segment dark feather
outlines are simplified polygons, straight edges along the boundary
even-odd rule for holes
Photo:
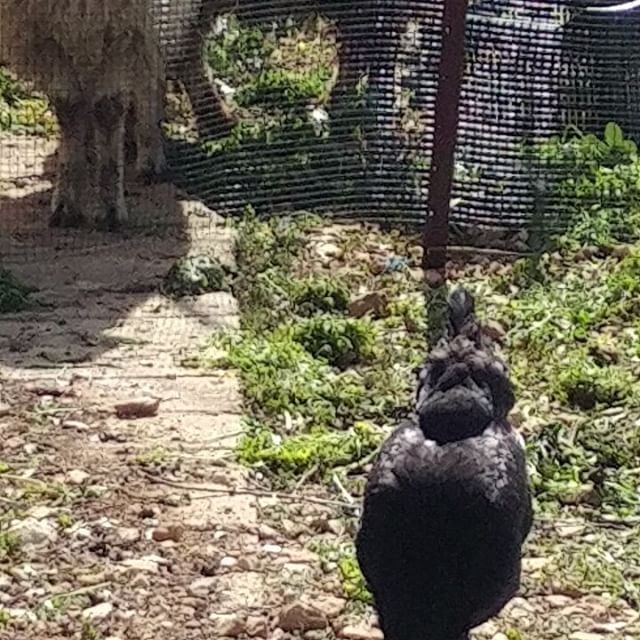
[[[466,291],[452,294],[449,303],[449,335],[430,355],[420,375],[416,417],[402,424],[384,444],[367,482],[362,520],[356,541],[358,561],[373,594],[386,640],[464,640],[469,630],[497,614],[519,588],[521,547],[532,525],[532,513],[524,453],[520,439],[505,419],[514,401],[506,367],[493,352],[475,318],[473,299]]]

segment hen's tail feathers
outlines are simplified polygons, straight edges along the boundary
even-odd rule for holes
[[[449,338],[453,338],[461,334],[470,332],[476,333],[479,328],[475,313],[475,301],[473,296],[464,288],[458,287],[449,295],[448,302],[448,315],[447,332]]]

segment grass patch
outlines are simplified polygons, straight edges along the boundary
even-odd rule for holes
[[[315,259],[308,254],[308,238],[318,226],[313,218],[262,221],[250,216],[239,225],[239,273],[236,289],[243,310],[242,329],[239,333],[216,336],[211,343],[214,350],[202,353],[198,361],[205,366],[231,366],[239,371],[251,420],[251,427],[239,444],[238,457],[242,462],[266,470],[275,483],[290,483],[299,478],[331,478],[330,471],[350,468],[374,452],[383,437],[384,429],[409,411],[412,392],[412,369],[424,356],[421,335],[407,330],[405,322],[409,315],[402,286],[398,287],[395,278],[407,279],[407,273],[381,277],[397,302],[398,315],[379,319],[348,317],[348,305],[362,279],[333,278],[312,268]],[[221,346],[226,354],[222,359],[218,354]]]

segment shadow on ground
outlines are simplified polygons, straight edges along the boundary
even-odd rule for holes
[[[0,142],[0,266],[11,271],[19,280],[37,289],[35,304],[22,313],[0,315],[0,360],[4,366],[24,370],[32,368],[52,368],[96,362],[117,368],[125,350],[130,360],[131,350],[139,351],[141,367],[147,359],[155,365],[162,364],[161,354],[144,347],[157,343],[169,345],[176,333],[193,331],[194,324],[222,324],[235,306],[228,294],[211,294],[198,299],[176,302],[161,295],[159,289],[163,279],[175,261],[190,253],[208,253],[227,263],[233,260],[231,234],[220,217],[200,203],[183,198],[172,185],[136,186],[128,190],[131,224],[121,234],[85,230],[61,230],[48,228],[49,204],[55,169],[55,142],[25,137],[3,137]]]

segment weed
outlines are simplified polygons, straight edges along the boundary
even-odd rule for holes
[[[72,527],[75,521],[72,515],[68,513],[62,512],[58,514],[57,519],[58,525],[64,530],[68,529]]]
[[[230,289],[230,271],[217,260],[208,256],[199,255],[184,257],[172,266],[165,278],[162,287],[163,293],[176,298],[199,295],[210,292],[225,291]]]
[[[618,125],[609,122],[601,138],[591,134],[584,134],[575,128],[570,128],[563,137],[555,137],[539,146],[536,151],[544,169],[555,179],[554,196],[558,206],[570,213],[568,228],[560,240],[563,245],[573,247],[585,245],[610,246],[620,240],[634,240],[640,238],[640,162],[636,145],[632,140],[626,138]]]
[[[81,633],[80,640],[100,640],[102,637],[102,635],[96,627],[91,623],[87,621],[84,621],[82,627]]]
[[[288,479],[305,474],[308,479],[312,474],[321,479],[326,472],[336,467],[346,466],[360,460],[377,449],[382,439],[380,431],[366,423],[356,423],[351,429],[340,432],[319,428],[313,429],[308,433],[286,437],[280,436],[267,429],[259,427],[242,438],[238,447],[238,457],[243,463],[267,467],[270,471]]]
[[[378,352],[377,346],[378,336],[375,327],[369,320],[361,319],[342,318],[330,315],[322,315],[297,323],[293,330],[293,339],[299,343],[315,358],[323,360],[333,366],[343,369],[356,364],[361,364],[374,359]]]
[[[167,450],[162,447],[156,447],[152,449],[136,455],[135,460],[136,464],[145,467],[150,467],[161,466],[168,460],[169,454]]]
[[[339,560],[338,565],[344,594],[350,599],[368,604],[372,604],[372,597],[366,586],[366,583],[359,567],[357,560],[353,554],[345,555]]]
[[[5,610],[1,608],[0,609],[0,628],[6,628],[9,624],[11,620],[11,615]]]
[[[19,536],[11,532],[3,531],[5,532],[0,532],[0,561],[5,561],[17,557],[21,548],[21,542]]]
[[[311,316],[321,313],[343,313],[347,311],[350,298],[349,290],[341,282],[323,276],[311,276],[294,282],[291,294],[293,307],[296,313],[301,316]]]

